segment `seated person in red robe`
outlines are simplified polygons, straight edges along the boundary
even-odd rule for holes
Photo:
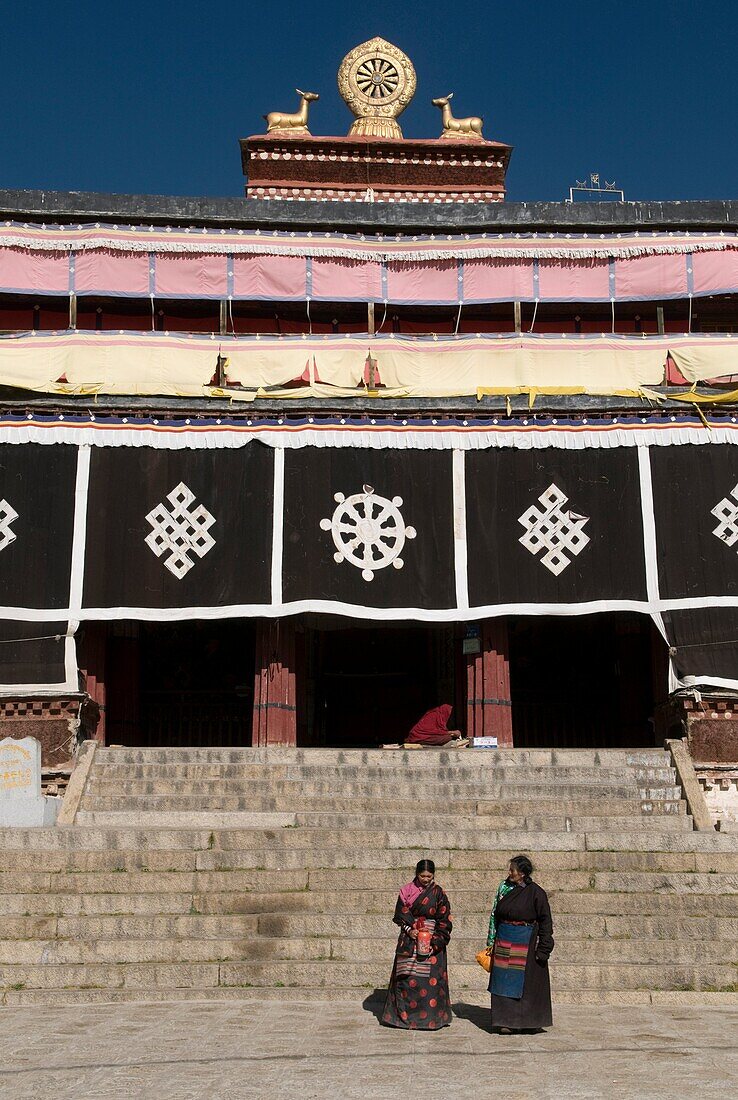
[[[452,709],[452,705],[443,704],[426,712],[412,728],[404,743],[408,745],[442,746],[452,741],[458,741],[463,738],[461,732],[457,730],[448,730],[448,724]]]

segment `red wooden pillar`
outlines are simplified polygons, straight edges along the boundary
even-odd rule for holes
[[[256,658],[252,745],[280,745],[295,746],[297,742],[297,718],[295,660],[296,652],[294,619],[259,620],[256,627]]]
[[[511,747],[513,742],[508,633],[507,622],[503,617],[483,621],[480,625],[480,652],[467,655],[467,736],[497,736],[499,747]]]
[[[79,663],[85,678],[85,689],[90,697],[99,706],[99,717],[94,736],[95,740],[104,745],[106,738],[106,701],[107,692],[105,666],[106,662],[107,630],[107,623],[88,622],[84,626],[84,635],[80,646]]]

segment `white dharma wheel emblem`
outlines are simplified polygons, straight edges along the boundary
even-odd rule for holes
[[[391,565],[396,569],[401,569],[404,563],[400,555],[407,539],[415,539],[417,530],[410,526],[406,526],[400,510],[404,501],[399,496],[389,499],[375,494],[373,487],[364,484],[363,492],[346,498],[341,492],[334,495],[337,506],[331,518],[325,518],[320,521],[321,530],[331,531],[336,550],[334,560],[338,563],[345,561],[360,569],[365,581],[371,581],[376,571]]]

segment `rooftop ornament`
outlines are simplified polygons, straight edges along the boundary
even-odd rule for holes
[[[308,115],[309,103],[319,100],[319,95],[311,92],[303,92],[299,89],[295,89],[300,98],[299,110],[295,113],[272,112],[263,116],[267,123],[267,133],[281,133],[309,135],[308,122]]]
[[[482,139],[483,118],[475,116],[457,119],[453,116],[450,105],[450,100],[453,96],[452,92],[445,97],[440,97],[432,100],[432,104],[442,110],[442,119],[443,129],[441,137],[446,139],[469,138]]]
[[[416,74],[410,59],[398,48],[380,37],[375,37],[351,50],[343,60],[338,73],[338,86],[340,94],[355,117],[348,136],[369,136],[386,139],[402,139],[402,131],[396,120],[412,100],[416,87]]]

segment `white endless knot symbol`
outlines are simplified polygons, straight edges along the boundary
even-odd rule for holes
[[[590,519],[566,510],[561,506],[568,503],[568,498],[554,483],[538,498],[542,508],[532,505],[517,521],[526,528],[526,532],[518,541],[534,556],[544,549],[546,551],[539,560],[557,577],[571,563],[567,553],[576,556],[586,547],[590,540],[583,528]]]
[[[156,556],[160,557],[168,551],[169,556],[164,562],[165,567],[178,579],[182,579],[195,563],[189,554],[194,553],[200,558],[204,557],[215,544],[215,540],[209,533],[209,528],[217,521],[202,504],[194,509],[189,509],[196,497],[184,483],[180,482],[167,496],[171,511],[163,501],[145,516],[154,530],[144,540]]]
[[[400,556],[406,540],[416,538],[415,528],[406,525],[400,511],[403,501],[401,497],[395,496],[392,500],[376,495],[372,486],[364,485],[363,492],[346,498],[343,493],[335,493],[334,498],[338,505],[331,518],[325,518],[320,521],[321,530],[331,531],[336,549],[334,560],[339,563],[345,560],[361,570],[363,579],[371,582],[375,571],[391,565],[396,569],[402,569],[404,562]]]
[[[12,524],[18,518],[18,514],[12,506],[4,498],[0,503],[0,552],[17,539],[17,535],[12,530]]]
[[[710,512],[720,521],[712,533],[730,548],[738,541],[738,483],[731,491],[730,496],[724,497]]]

